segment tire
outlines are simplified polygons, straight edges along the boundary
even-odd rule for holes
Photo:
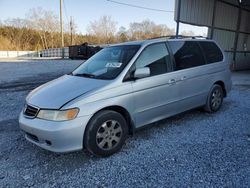
[[[210,91],[207,99],[206,104],[204,108],[205,111],[211,113],[217,112],[221,107],[223,102],[224,95],[222,87],[220,85],[214,84]]]
[[[127,123],[123,116],[121,114],[114,111],[107,110],[103,110],[94,115],[91,119],[86,128],[84,136],[84,144],[87,150],[91,153],[97,156],[106,157],[111,155],[119,151],[122,147],[126,139],[128,132],[128,128]]]

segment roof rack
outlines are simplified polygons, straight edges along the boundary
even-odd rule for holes
[[[208,37],[200,36],[190,36],[176,35],[167,35],[169,36],[164,36],[156,37],[148,39],[148,40],[153,39],[167,38],[170,39],[183,39],[187,38],[194,39],[210,39]]]

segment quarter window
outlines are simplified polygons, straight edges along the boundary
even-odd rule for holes
[[[204,65],[205,63],[205,61],[200,48],[197,42],[193,41],[169,41],[169,44],[173,52],[173,53],[175,60],[176,65],[175,66],[175,70],[180,70],[194,67]]]
[[[147,47],[146,48],[141,54],[135,63],[136,69],[140,68],[147,67],[151,70],[150,71],[151,76],[167,73],[166,72],[171,69],[167,67],[169,67],[171,62],[170,60],[170,56],[167,48],[165,44],[166,43],[157,43],[159,44],[154,44]]]
[[[221,51],[217,45],[213,42],[207,42],[204,41],[200,42],[201,47],[204,52],[205,56],[207,60],[207,63],[213,63],[223,61],[223,55]]]

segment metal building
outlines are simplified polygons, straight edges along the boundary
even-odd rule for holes
[[[227,57],[232,64],[232,68],[235,70],[250,69],[250,0],[176,0],[175,5],[175,20],[177,23],[177,35],[179,31],[179,23],[183,23],[188,24],[199,26],[204,26],[208,27],[208,37],[213,39],[217,41],[225,51]]]

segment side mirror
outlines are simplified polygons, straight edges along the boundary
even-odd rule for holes
[[[135,70],[134,74],[134,78],[137,79],[148,77],[150,76],[150,69],[147,67],[142,67],[144,68],[139,68]]]

